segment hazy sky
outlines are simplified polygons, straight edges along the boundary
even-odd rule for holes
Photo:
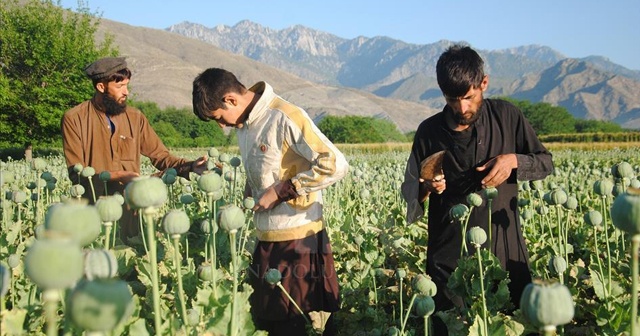
[[[162,29],[184,21],[195,22],[211,28],[220,24],[232,26],[241,21],[247,19],[273,29],[282,29],[298,24],[344,38],[386,36],[414,44],[429,44],[440,40],[465,41],[476,49],[491,50],[534,44],[549,46],[568,57],[578,58],[593,55],[608,57],[611,61],[631,69],[640,70],[640,0],[539,0],[529,1],[507,0],[468,1],[442,0],[296,0],[245,1],[189,0],[84,0],[91,10],[104,18],[132,25]],[[76,10],[78,0],[61,0],[62,7]]]

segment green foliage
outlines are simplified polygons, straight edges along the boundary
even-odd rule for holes
[[[336,116],[327,116],[321,120],[318,124],[319,129],[333,142],[338,143],[373,143],[396,142],[407,142],[406,136],[399,132],[396,126],[390,121],[371,117],[349,116],[340,117]]]
[[[191,147],[225,147],[237,143],[235,139],[235,131],[231,131],[227,136],[223,131],[215,122],[203,122],[196,117],[189,109],[185,108],[180,109],[173,107],[169,107],[163,110],[158,107],[154,102],[130,102],[130,105],[134,106],[141,110],[146,116],[154,129],[165,145],[169,147],[180,147],[184,148]]]
[[[82,69],[97,58],[108,55],[115,56],[118,52],[112,45],[112,37],[107,35],[101,44],[95,44],[95,35],[99,20],[84,7],[78,9],[78,13],[65,11],[59,4],[49,0],[30,0],[26,1],[8,0],[0,0],[0,146],[19,145],[29,142],[39,145],[60,144],[60,118],[66,110],[91,96],[93,90]]]

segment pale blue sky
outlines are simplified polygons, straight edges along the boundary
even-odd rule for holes
[[[242,20],[247,19],[273,29],[282,29],[298,24],[344,38],[386,36],[414,44],[428,44],[444,39],[454,41],[466,41],[476,49],[493,50],[535,44],[548,46],[569,57],[603,56],[630,69],[640,70],[640,0],[536,0],[532,1],[506,0],[467,1],[443,0],[296,0],[243,1],[191,0],[84,0],[93,12],[102,13],[102,17],[132,25],[162,29],[186,20],[211,27],[221,24],[232,26]],[[64,0],[60,2],[64,8],[77,9],[78,0]]]

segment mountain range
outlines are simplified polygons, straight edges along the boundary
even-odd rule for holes
[[[444,103],[435,79],[435,64],[438,57],[453,42],[444,40],[425,45],[411,44],[385,37],[345,39],[300,25],[280,30],[274,30],[249,21],[242,21],[232,27],[221,25],[211,28],[183,21],[164,30],[139,27],[102,19],[99,34],[111,34],[122,55],[126,55],[134,74],[131,86],[135,99],[155,102],[161,107],[191,107],[191,84],[194,77],[208,67],[222,67],[234,72],[246,86],[264,80],[271,84],[278,94],[304,108],[316,122],[325,115],[357,115],[384,118],[393,122],[404,132],[415,130],[420,121],[440,110]],[[548,46],[530,45],[501,50],[478,50],[485,60],[487,72],[490,76],[489,96],[506,96],[538,102],[542,101],[567,108],[575,117],[612,121],[628,128],[640,128],[640,71],[627,69],[598,56],[570,60]]]

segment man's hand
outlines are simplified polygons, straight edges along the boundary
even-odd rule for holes
[[[281,202],[280,201],[277,193],[274,186],[270,186],[265,192],[255,205],[252,210],[256,212],[265,211],[271,209]]]
[[[443,176],[442,178],[427,181],[421,178],[419,180],[419,199],[421,203],[425,202],[430,193],[433,192],[440,194],[446,189],[446,181]]]
[[[139,176],[139,173],[128,171],[112,171],[110,172],[111,176],[111,181],[115,181],[120,183],[121,184],[125,185],[131,181],[134,178]]]
[[[191,169],[191,171],[199,175],[200,175],[205,171],[207,170],[207,157],[203,156],[192,162]]]
[[[490,170],[481,182],[483,188],[492,187],[496,187],[500,185],[509,178],[513,170],[517,168],[517,156],[514,154],[502,154],[493,158],[483,165],[476,168],[477,171],[483,171]]]

